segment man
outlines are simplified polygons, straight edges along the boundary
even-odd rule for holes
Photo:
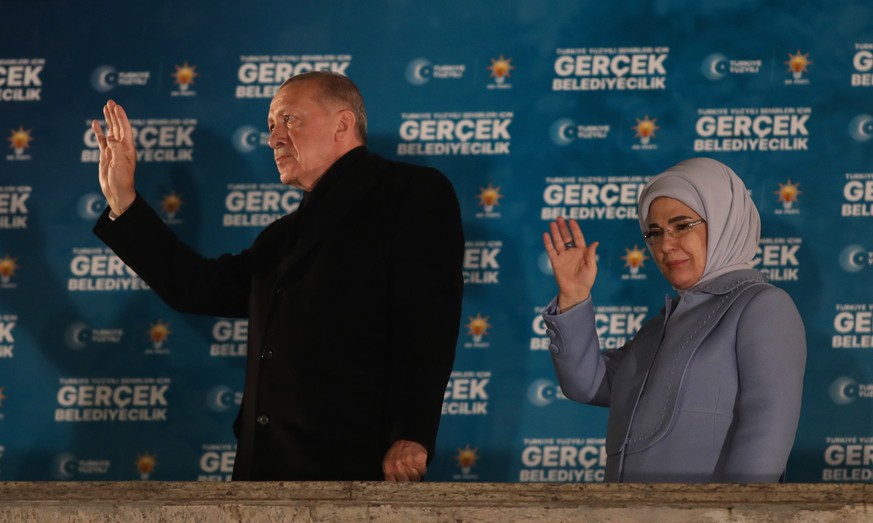
[[[172,307],[180,311],[249,319],[247,374],[241,410],[233,427],[239,442],[233,476],[234,480],[419,480],[432,457],[444,391],[453,362],[460,317],[463,245],[459,207],[451,183],[436,170],[386,160],[368,152],[366,145],[366,115],[361,95],[350,79],[333,73],[315,72],[293,77],[280,87],[269,108],[270,141],[282,182],[306,191],[299,209],[265,228],[249,249],[207,260],[182,243],[134,190],[135,151],[130,124],[123,108],[110,100],[104,108],[106,134],[95,120],[92,125],[100,147],[99,180],[109,205],[93,230]]]

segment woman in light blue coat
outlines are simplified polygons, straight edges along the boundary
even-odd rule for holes
[[[647,322],[630,342],[620,349],[600,352],[591,294],[597,271],[596,255],[597,241],[587,245],[577,222],[557,219],[543,238],[560,291],[543,313],[551,341],[550,350],[562,390],[569,399],[610,408],[606,442],[607,454],[606,481],[645,482],[773,482],[781,480],[795,436],[800,412],[806,349],[804,325],[789,294],[767,283],[764,275],[751,267],[760,238],[760,218],[744,184],[729,167],[712,159],[698,158],[685,161],[650,180],[639,196],[640,228],[654,261],[678,294],[668,297],[662,315]]]

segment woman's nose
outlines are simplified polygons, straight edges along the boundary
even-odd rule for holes
[[[665,232],[661,238],[660,245],[660,249],[664,252],[670,252],[676,249],[676,245],[678,240],[669,234]]]

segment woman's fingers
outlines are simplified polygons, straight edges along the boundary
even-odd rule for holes
[[[575,220],[570,220],[569,224],[572,235],[572,239],[576,246],[585,249],[586,245],[585,239],[580,227]]]
[[[544,232],[543,235],[543,241],[545,249],[550,259],[556,254],[556,252],[552,240],[549,234]]]
[[[552,221],[550,224],[551,237],[555,251],[560,254],[566,251],[565,243],[559,230],[558,222]]]
[[[558,229],[559,229],[562,243],[565,244],[572,242],[573,238],[566,221],[563,217],[558,217],[556,221]]]

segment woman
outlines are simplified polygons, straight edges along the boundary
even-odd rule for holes
[[[590,292],[595,281],[597,241],[588,246],[577,223],[559,218],[543,237],[560,291],[543,313],[551,340],[550,350],[563,393],[575,401],[610,407],[607,435],[606,481],[649,482],[779,482],[793,443],[799,418],[806,349],[803,323],[789,295],[771,285],[751,264],[760,239],[760,217],[743,183],[729,167],[712,159],[698,158],[682,162],[649,181],[640,194],[638,205],[641,230],[656,264],[678,295],[668,299],[662,315],[646,323],[632,340],[620,349],[600,353]]]

